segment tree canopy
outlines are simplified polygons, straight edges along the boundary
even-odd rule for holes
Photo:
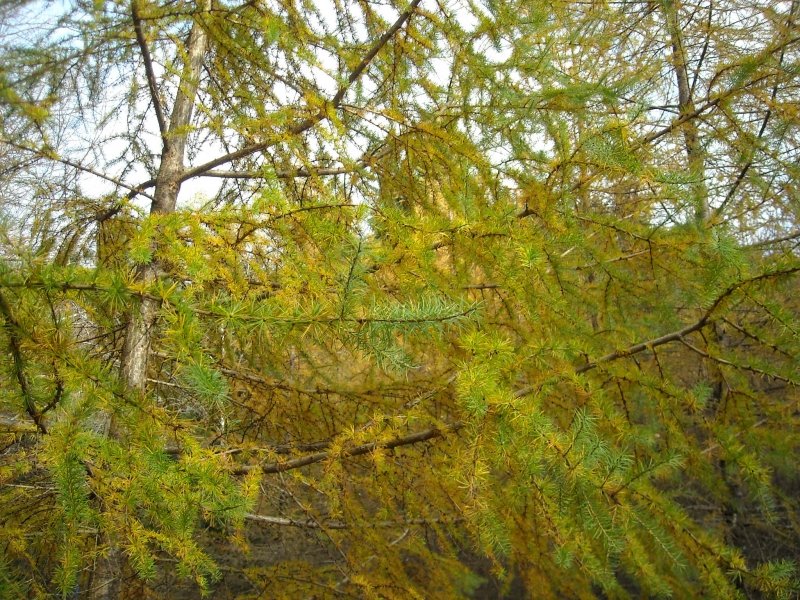
[[[349,598],[626,597],[791,598],[800,592],[796,558],[800,555],[800,285],[800,34],[797,0],[554,2],[471,0],[171,0],[13,1],[0,6],[0,565],[0,597],[92,597]]]

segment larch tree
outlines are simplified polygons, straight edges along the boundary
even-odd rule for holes
[[[0,225],[0,597],[240,597],[467,598],[502,597],[790,597],[800,591],[795,560],[800,555],[798,357],[800,28],[797,1],[560,2],[203,0],[15,2],[0,7],[0,128],[2,221]]]

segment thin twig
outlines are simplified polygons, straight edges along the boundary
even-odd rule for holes
[[[107,181],[125,189],[129,190],[132,195],[142,195],[152,200],[152,195],[148,194],[143,191],[146,187],[152,187],[155,183],[154,179],[151,184],[144,187],[140,186],[132,186],[117,179],[74,161],[60,157],[54,154],[38,149],[29,147],[0,137],[0,142],[18,149],[35,154],[40,158],[60,163],[78,170],[92,175]]]
[[[759,375],[779,380],[791,385],[797,385],[798,382],[777,374],[768,372],[758,368],[747,365],[741,365],[713,355],[693,345],[684,339],[680,339],[681,343],[697,354],[703,357],[723,365],[734,367],[734,368],[746,370]]]

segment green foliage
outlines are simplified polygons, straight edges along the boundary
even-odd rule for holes
[[[182,378],[186,383],[191,391],[197,396],[202,403],[213,408],[219,409],[223,407],[228,395],[229,390],[227,381],[218,371],[200,363],[192,363],[183,367],[183,373]]]

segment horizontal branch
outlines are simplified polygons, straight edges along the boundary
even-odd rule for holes
[[[761,248],[762,247],[800,239],[800,230],[797,230],[777,238],[769,239],[757,242],[743,247],[748,250]]]
[[[366,528],[375,528],[406,527],[410,525],[423,525],[461,522],[466,520],[462,517],[415,518],[408,519],[388,520],[373,522],[367,522],[357,525],[350,525],[342,521],[334,520],[318,521],[311,518],[305,519],[295,519],[255,514],[246,514],[245,519],[249,521],[264,523],[269,525],[288,526],[313,529],[345,529],[357,527]]]
[[[389,449],[415,444],[442,437],[447,433],[457,431],[465,426],[460,421],[440,428],[431,428],[382,442],[372,442],[345,449],[336,456],[343,458],[359,456],[371,453],[376,450]],[[257,469],[266,474],[280,473],[324,461],[335,456],[329,451],[323,451],[285,461],[276,462],[263,465],[241,465],[231,470],[236,474],[244,474]]]
[[[299,168],[294,170],[280,171],[276,172],[274,176],[280,179],[307,178],[314,176],[332,176],[351,173],[363,167],[355,167],[351,168],[343,167],[337,168],[323,168],[311,170]],[[230,179],[258,179],[264,177],[264,172],[259,170],[244,171],[220,170],[212,170],[199,175],[203,177]]]
[[[275,171],[274,176],[279,179],[286,179],[331,176],[353,173],[366,168],[392,151],[390,146],[379,150],[375,149],[371,152],[363,155],[352,166],[309,168],[300,167]],[[206,177],[233,179],[256,179],[264,177],[264,170],[246,170],[242,171],[230,170],[210,170],[199,176]]]
[[[459,312],[441,316],[429,317],[396,318],[354,317],[345,317],[339,316],[311,318],[277,317],[267,317],[254,315],[228,314],[220,310],[212,311],[195,308],[193,312],[197,315],[209,318],[229,318],[244,322],[268,323],[284,325],[294,327],[298,326],[319,325],[351,324],[362,326],[377,324],[396,325],[407,325],[411,326],[438,323],[446,323],[467,317],[478,310],[477,306],[473,306]],[[161,298],[140,293],[135,295],[161,300]]]

